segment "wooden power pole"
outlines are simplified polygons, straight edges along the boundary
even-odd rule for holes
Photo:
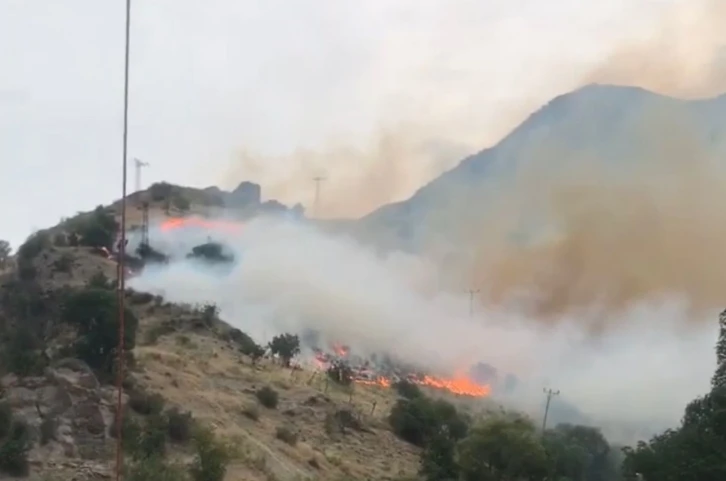
[[[546,403],[545,410],[543,418],[542,428],[543,436],[546,428],[547,419],[551,401],[552,397],[560,395],[560,390],[553,391],[552,389],[544,389],[544,393],[545,393],[547,398]]]

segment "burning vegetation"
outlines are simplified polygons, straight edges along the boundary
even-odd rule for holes
[[[330,347],[332,352],[327,353],[318,348],[313,348],[315,365],[318,370],[326,372],[340,382],[344,384],[351,382],[363,385],[379,386],[385,389],[404,381],[416,385],[449,392],[460,396],[477,397],[485,397],[491,394],[491,385],[477,383],[468,376],[464,375],[458,375],[448,378],[421,373],[396,364],[387,358],[382,363],[352,355],[350,347],[334,342]]]

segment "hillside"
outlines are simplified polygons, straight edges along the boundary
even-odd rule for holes
[[[536,424],[520,414],[506,411],[486,398],[488,391],[469,381],[461,386],[429,376],[359,378],[338,347],[332,364],[319,358],[311,365],[300,360],[288,365],[285,355],[295,358],[299,348],[274,347],[275,337],[268,353],[249,336],[223,322],[215,305],[172,304],[158,295],[126,289],[125,341],[128,351],[126,376],[123,385],[123,421],[120,426],[128,481],[344,480],[390,480],[439,479],[445,473],[467,472],[471,480],[491,469],[516,472],[560,470],[545,453]],[[112,250],[118,226],[115,206],[101,207],[31,236],[20,248],[0,280],[0,479],[20,478],[41,481],[113,479],[116,428],[115,347],[118,341],[118,310],[115,287],[116,260],[100,247]],[[591,451],[597,472],[615,474],[620,452],[611,447],[596,427],[559,425],[545,433],[560,450],[581,446],[582,456]],[[493,435],[498,448],[517,455],[495,467],[482,466],[478,459]],[[150,218],[164,218],[165,200],[150,204]],[[191,205],[185,211],[200,212],[206,207]],[[500,437],[511,429],[518,433],[514,438]],[[180,195],[181,189],[173,186],[168,195]],[[129,221],[129,230],[138,229],[137,220]],[[460,440],[459,457],[453,458]]]
[[[416,474],[419,449],[394,437],[385,419],[396,399],[390,388],[356,385],[353,390],[327,381],[326,373],[285,368],[275,361],[264,359],[254,364],[240,350],[240,334],[200,306],[169,304],[160,297],[128,290],[126,298],[132,317],[139,320],[125,392],[132,419],[143,420],[163,407],[189,411],[197,423],[213,428],[218,438],[230,443],[233,454],[225,480],[286,479],[393,479]],[[0,411],[7,407],[30,427],[29,479],[110,479],[112,471],[115,397],[111,375],[80,362],[75,354],[81,334],[64,314],[75,292],[85,292],[90,286],[112,295],[116,264],[95,248],[68,244],[69,229],[102,214],[97,210],[35,235],[18,251],[16,268],[5,273],[0,281],[0,351],[3,360]],[[279,403],[273,408],[264,408],[256,393],[265,386],[278,393]],[[191,447],[171,444],[167,449],[176,460],[192,459]],[[151,217],[163,217],[164,204],[151,206]],[[138,228],[137,220],[130,216],[129,229]]]
[[[362,219],[356,229],[360,235],[385,246],[416,251],[437,238],[450,236],[466,224],[481,216],[503,190],[511,189],[520,175],[544,171],[550,177],[590,163],[627,173],[634,165],[658,161],[669,151],[686,147],[690,157],[697,151],[699,157],[722,158],[726,155],[726,95],[708,99],[688,101],[658,95],[639,88],[602,85],[591,85],[555,98],[533,114],[497,144],[463,160],[455,167],[421,188],[408,200],[383,206]],[[703,159],[681,158],[681,162],[692,162]]]

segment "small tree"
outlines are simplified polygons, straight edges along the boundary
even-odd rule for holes
[[[17,418],[13,420],[6,438],[0,446],[0,471],[10,475],[18,477],[27,475],[29,471],[28,452],[32,446],[29,429],[27,423],[23,420]]]
[[[204,304],[201,309],[202,320],[209,326],[211,326],[214,320],[218,317],[219,313],[219,309],[216,304],[210,302]]]
[[[394,384],[394,388],[399,395],[407,399],[413,399],[418,398],[423,396],[421,389],[415,384],[407,380],[402,380]]]
[[[171,184],[164,182],[158,182],[160,183],[155,183],[150,186],[149,190],[153,201],[156,202],[162,201],[167,199],[171,196],[173,191],[173,187]]]
[[[176,209],[182,212],[186,212],[190,209],[191,205],[189,200],[185,197],[180,195],[175,195],[172,201],[173,205]]]
[[[292,334],[286,333],[274,337],[269,344],[269,347],[272,353],[279,356],[286,367],[289,367],[291,361],[296,355],[300,353],[300,341],[298,336]]]
[[[77,326],[79,335],[76,347],[77,355],[92,367],[108,375],[112,375],[118,338],[118,305],[116,297],[113,291],[95,288],[87,288],[70,295],[65,304],[63,318],[71,324]],[[138,321],[131,310],[127,309],[124,312],[125,324],[125,348],[129,350],[135,348],[136,333]]]
[[[341,361],[334,361],[327,370],[327,374],[332,381],[343,386],[350,386],[353,382],[353,371],[350,366],[346,363]]]
[[[38,231],[31,235],[19,248],[17,254],[20,262],[26,262],[32,260],[46,248],[51,245],[50,238],[46,232]]]
[[[277,407],[279,400],[279,396],[277,392],[273,389],[267,386],[261,388],[256,392],[256,396],[261,404],[265,407],[269,409],[274,409]]]
[[[187,412],[181,412],[178,408],[174,407],[167,412],[166,415],[168,423],[168,433],[171,440],[177,443],[186,443],[191,437],[191,432],[193,424],[193,418],[191,413]]]
[[[41,374],[46,364],[44,358],[39,354],[39,350],[41,343],[36,334],[29,325],[20,324],[10,334],[6,348],[2,352],[2,359],[8,370],[21,377]]]
[[[9,257],[11,253],[11,248],[9,242],[5,240],[0,240],[0,270],[6,267],[8,263]]]
[[[94,247],[105,247],[109,249],[113,248],[114,243],[118,229],[118,225],[113,214],[103,207],[100,204],[89,216],[78,223],[76,232],[80,237],[80,243],[85,246]]]
[[[459,469],[456,460],[456,443],[448,434],[446,429],[441,429],[432,436],[421,455],[419,472],[423,478],[429,481],[440,481],[449,480],[453,481],[459,479]]]
[[[265,354],[265,349],[261,346],[253,342],[250,344],[243,345],[240,349],[241,352],[251,358],[252,364],[256,364]]]
[[[217,440],[211,430],[205,428],[199,430],[194,437],[195,451],[196,449],[195,457],[190,468],[190,473],[194,481],[222,481],[226,473],[228,464],[230,460],[230,452],[229,447]]]

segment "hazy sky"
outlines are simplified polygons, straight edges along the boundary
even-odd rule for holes
[[[352,143],[364,149],[382,133],[415,132],[415,138],[447,144],[438,156],[406,157],[406,181],[391,196],[405,195],[466,152],[473,152],[496,141],[537,105],[580,84],[584,76],[623,42],[648,34],[648,29],[673,3],[692,4],[689,0],[408,0],[146,0],[133,4],[129,155],[152,163],[144,173],[144,184],[160,180],[199,186],[214,184],[228,187],[247,177],[265,184],[297,167],[286,164],[287,155],[301,148],[324,149],[332,143]],[[124,0],[0,0],[0,203],[5,217],[0,235],[16,245],[34,229],[54,224],[61,218],[120,197]],[[359,166],[342,155],[315,165],[328,173],[355,173]],[[283,193],[287,200],[311,200],[302,183]],[[242,152],[265,159],[247,172],[239,159]],[[133,167],[128,186],[133,189]]]

